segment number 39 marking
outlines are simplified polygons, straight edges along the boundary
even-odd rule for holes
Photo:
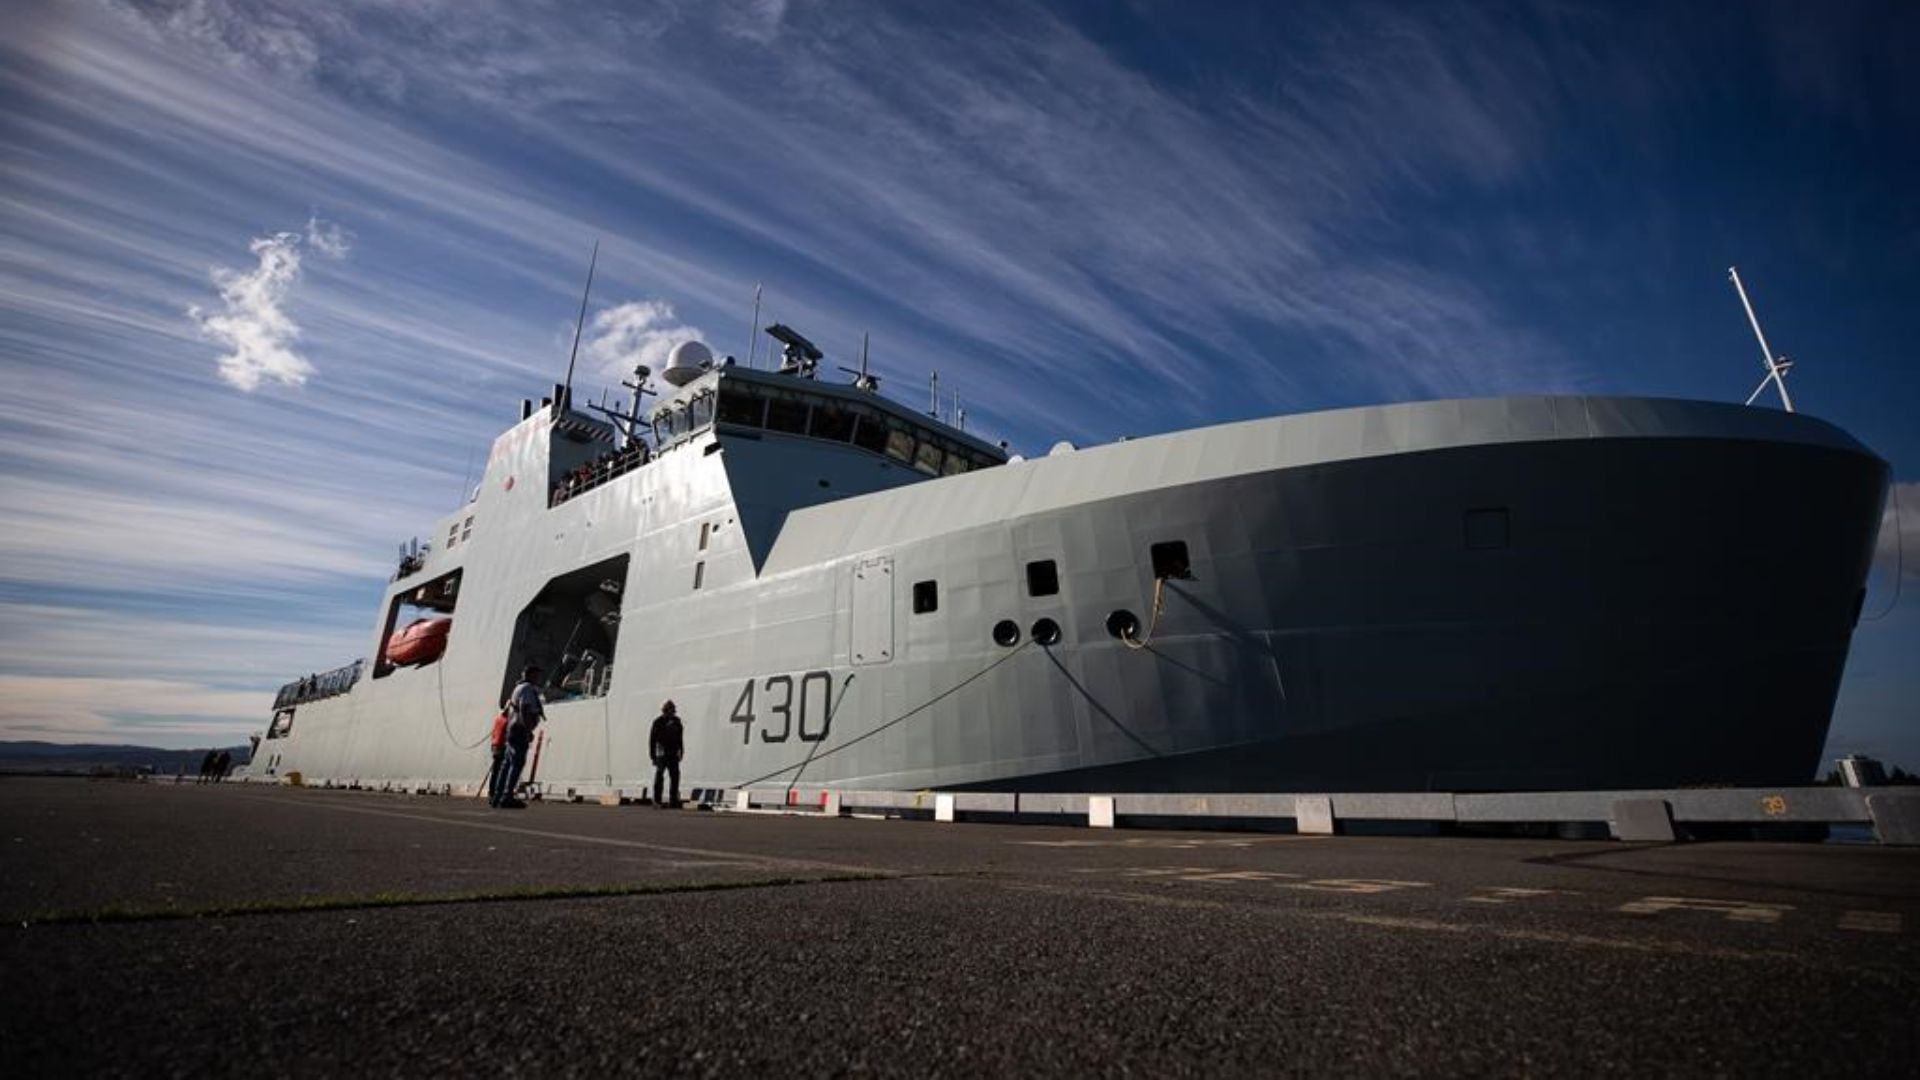
[[[793,735],[797,718],[798,737],[803,741],[818,742],[828,737],[833,712],[831,675],[824,671],[812,671],[801,675],[797,698],[792,676],[783,674],[767,677],[761,687],[768,696],[767,709],[777,720],[777,733],[769,723],[761,723],[760,738],[764,743],[784,743]],[[751,743],[756,719],[755,705],[756,683],[751,679],[745,684],[728,722],[741,725],[743,745]],[[817,716],[820,724],[818,732],[810,730],[810,720]]]

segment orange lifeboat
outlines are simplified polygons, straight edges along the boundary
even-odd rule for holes
[[[452,620],[446,616],[416,620],[390,638],[385,654],[388,663],[399,666],[423,666],[439,659],[444,652]]]

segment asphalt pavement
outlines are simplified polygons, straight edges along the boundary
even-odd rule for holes
[[[1307,836],[850,819],[549,804],[498,812],[472,800],[278,788],[3,779],[0,795],[0,1075],[689,1074],[1461,1075],[1915,1075],[1920,1069],[1920,850],[1834,844],[1627,845],[1602,841]]]

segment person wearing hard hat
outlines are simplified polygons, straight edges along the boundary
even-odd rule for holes
[[[684,753],[683,728],[673,700],[663,702],[661,714],[652,722],[649,741],[649,754],[655,769],[653,788],[653,799],[656,806],[678,806],[680,802],[680,762]],[[670,802],[662,802],[662,777],[671,777]]]

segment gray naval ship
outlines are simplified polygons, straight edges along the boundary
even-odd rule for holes
[[[820,351],[785,326],[774,327],[787,349],[780,371],[751,369],[685,344],[661,375],[672,388],[647,414],[576,406],[561,385],[496,440],[474,497],[404,552],[373,623],[369,660],[290,683],[280,693],[251,773],[317,782],[475,785],[485,773],[489,727],[526,664],[545,667],[549,705],[531,775],[549,789],[641,788],[651,719],[672,698],[685,721],[689,785],[1043,791],[1452,791],[1803,783],[1814,775],[1864,592],[1889,466],[1833,424],[1786,411],[1694,401],[1565,396],[1395,403],[1225,424],[1021,460],[949,423],[886,399],[864,373],[847,386],[814,377]]]

